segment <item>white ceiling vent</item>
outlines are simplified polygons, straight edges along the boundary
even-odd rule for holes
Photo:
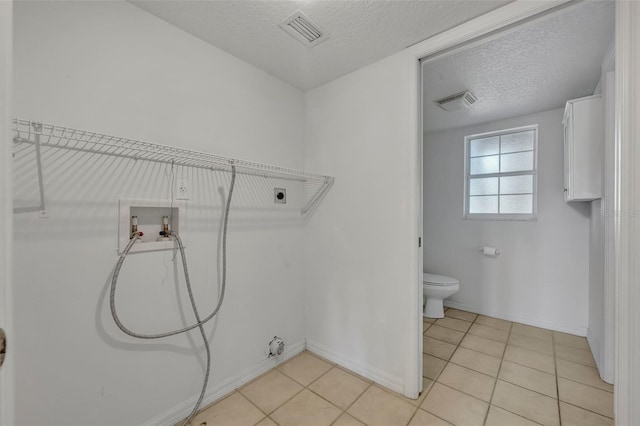
[[[470,107],[473,104],[478,100],[471,92],[467,91],[453,95],[434,101],[436,104],[446,111],[452,111]]]
[[[279,25],[282,29],[309,48],[313,47],[329,38],[329,35],[316,24],[311,21],[302,11],[297,11],[282,22]]]

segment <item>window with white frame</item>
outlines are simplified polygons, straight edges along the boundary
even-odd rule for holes
[[[537,152],[537,125],[529,126],[469,136],[465,137],[465,217],[469,219],[480,219],[533,220],[536,216],[536,174]]]

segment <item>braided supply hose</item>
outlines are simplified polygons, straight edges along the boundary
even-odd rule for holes
[[[186,327],[162,333],[152,334],[146,334],[133,331],[124,325],[118,317],[115,300],[117,284],[120,271],[128,254],[133,246],[140,238],[142,232],[135,232],[116,263],[112,277],[110,291],[110,310],[115,323],[121,331],[130,336],[142,339],[158,339],[183,333],[198,328],[204,343],[207,356],[206,368],[203,383],[199,397],[188,417],[184,421],[183,426],[188,425],[197,412],[205,395],[211,368],[211,349],[203,325],[213,318],[221,308],[224,299],[226,287],[226,246],[229,211],[236,178],[236,168],[232,164],[231,169],[232,176],[224,214],[222,236],[222,281],[220,295],[216,307],[204,320],[200,317],[192,290],[184,247],[179,235],[172,232],[168,235],[176,241],[180,253],[185,279],[185,283],[196,322]]]

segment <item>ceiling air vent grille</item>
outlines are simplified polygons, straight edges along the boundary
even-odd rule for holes
[[[449,96],[435,101],[436,104],[446,111],[452,111],[469,107],[475,103],[477,99],[470,91],[464,92]]]
[[[329,35],[316,24],[311,21],[306,15],[300,11],[296,11],[290,16],[278,25],[282,28],[282,29],[309,48],[313,47],[329,38]]]

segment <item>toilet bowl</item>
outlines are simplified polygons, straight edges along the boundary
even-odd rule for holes
[[[425,299],[423,316],[431,318],[444,318],[443,300],[459,291],[459,282],[452,278],[446,276],[424,273],[423,276],[423,294]]]

